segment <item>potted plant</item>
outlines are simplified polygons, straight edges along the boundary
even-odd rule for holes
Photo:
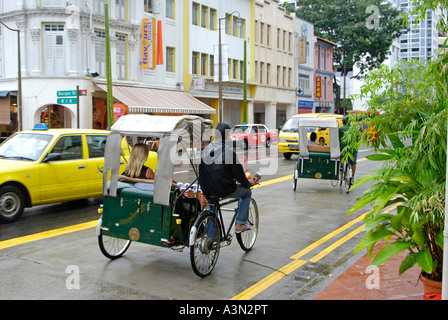
[[[366,157],[372,161],[384,161],[380,169],[357,180],[352,188],[370,181],[371,185],[357,200],[357,204],[349,210],[348,215],[370,203],[374,208],[365,216],[365,235],[355,249],[356,252],[366,247],[371,256],[374,245],[380,241],[387,241],[387,245],[374,256],[373,265],[382,265],[390,258],[404,251],[408,252],[401,264],[399,270],[400,275],[417,264],[422,270],[422,276],[435,281],[442,281],[444,213],[445,209],[447,132],[448,89],[447,55],[428,62],[405,61],[391,69],[384,66],[369,74],[361,91],[360,97],[370,97],[369,110],[378,111],[379,115],[362,119],[351,116],[352,126],[347,135],[346,153],[350,156],[350,148],[363,144],[374,148],[379,152]],[[382,212],[394,205],[397,207],[396,214]],[[363,124],[363,129],[359,130],[359,124]]]

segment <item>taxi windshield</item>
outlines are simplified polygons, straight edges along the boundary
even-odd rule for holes
[[[231,133],[249,133],[250,129],[250,126],[236,126],[232,129]]]
[[[286,132],[298,132],[298,129],[300,118],[290,118],[283,126],[281,130],[281,131]],[[316,127],[308,127],[307,130],[307,132],[312,132],[316,130]]]
[[[51,140],[53,136],[51,135],[40,134],[26,133],[18,133],[0,145],[0,159],[10,159],[17,160],[36,161],[40,157],[42,153],[46,148],[48,144]]]

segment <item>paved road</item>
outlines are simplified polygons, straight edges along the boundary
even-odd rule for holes
[[[253,250],[247,253],[242,251],[236,241],[229,246],[221,249],[218,262],[212,274],[204,279],[197,278],[190,266],[189,249],[180,252],[133,242],[123,258],[111,261],[101,255],[95,234],[95,225],[98,218],[97,208],[102,199],[91,199],[84,201],[38,207],[26,211],[22,218],[14,224],[0,225],[0,299],[153,299],[226,300],[230,299],[277,300],[311,299],[328,283],[344,271],[358,256],[352,257],[352,251],[360,238],[362,225],[360,215],[368,210],[362,210],[350,216],[346,216],[347,210],[356,203],[355,199],[361,195],[364,188],[354,190],[348,194],[338,187],[333,188],[329,181],[300,180],[296,192],[292,191],[292,169],[296,159],[286,160],[272,150],[269,158],[278,160],[277,165],[257,160],[254,156],[249,156],[249,163],[252,170],[264,171],[262,185],[252,191],[260,210],[260,228],[257,242]],[[371,151],[360,151],[357,178],[378,167],[362,158]],[[178,180],[184,179],[186,173],[181,166],[176,168]]]

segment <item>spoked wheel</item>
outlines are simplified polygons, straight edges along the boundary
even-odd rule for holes
[[[199,219],[195,223],[193,228],[196,228],[196,234],[190,248],[190,259],[193,271],[200,277],[204,277],[210,274],[213,270],[219,256],[221,235],[221,229],[218,220],[211,214],[200,215]]]
[[[353,183],[352,176],[352,169],[350,164],[346,163],[345,166],[345,172],[344,176],[346,193],[349,193],[351,187]]]
[[[114,259],[121,257],[127,250],[131,244],[131,240],[126,240],[108,236],[104,235],[102,229],[98,238],[99,246],[101,251],[107,258]]]
[[[241,248],[245,251],[251,250],[255,243],[257,237],[259,224],[259,213],[257,204],[255,200],[251,198],[251,202],[249,208],[249,216],[248,223],[253,227],[249,230],[236,234],[237,240]]]

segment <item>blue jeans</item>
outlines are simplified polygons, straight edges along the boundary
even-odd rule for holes
[[[235,192],[225,198],[239,198],[238,214],[237,215],[236,224],[246,224],[248,221],[249,213],[249,209],[251,198],[252,190],[249,188],[243,187],[240,183],[236,183],[237,187],[235,191]]]
[[[249,209],[251,198],[252,189],[244,187],[239,183],[236,183],[237,187],[235,191],[231,194],[223,199],[234,198],[239,198],[238,212],[236,220],[236,224],[247,224],[249,215]],[[207,200],[210,205],[215,205],[215,199],[211,198]]]

